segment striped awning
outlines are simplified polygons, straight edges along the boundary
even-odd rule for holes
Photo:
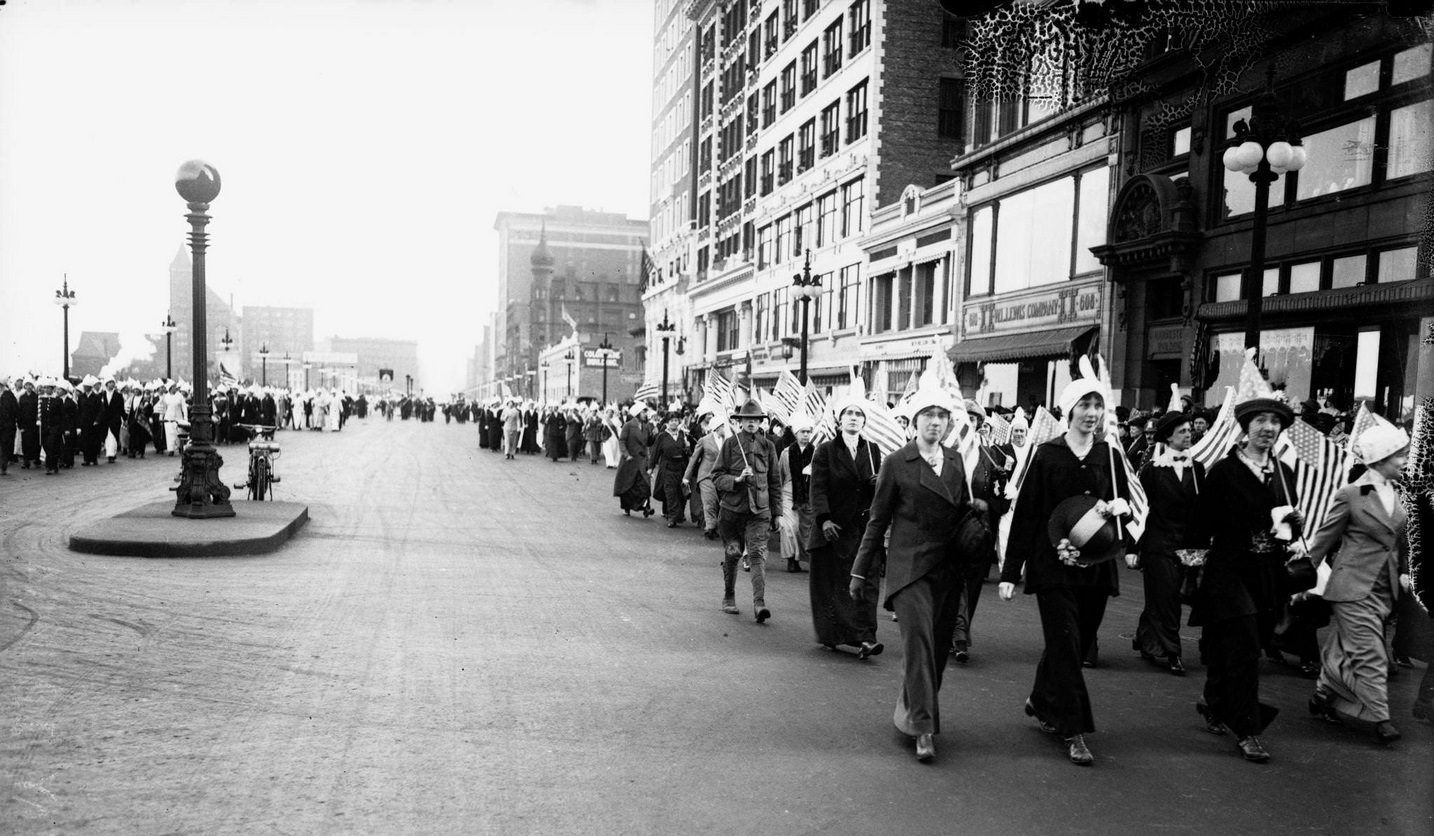
[[[991,337],[967,339],[951,348],[948,353],[953,361],[959,363],[984,362],[1001,362],[1044,357],[1056,357],[1069,354],[1072,349],[1072,343],[1093,331],[1097,326],[1084,325],[1032,333],[1007,334]]]

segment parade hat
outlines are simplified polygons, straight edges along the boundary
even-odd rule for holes
[[[1057,546],[1061,540],[1066,539],[1081,552],[1077,560],[1080,565],[1088,566],[1109,561],[1116,557],[1120,549],[1121,541],[1116,520],[1100,513],[1097,508],[1101,501],[1088,495],[1080,494],[1064,500],[1054,509],[1048,523],[1048,535],[1052,546]]]
[[[1104,402],[1105,395],[1104,388],[1099,379],[1090,377],[1082,377],[1073,380],[1064,387],[1058,399],[1058,405],[1061,410],[1062,415],[1068,418],[1073,407],[1090,394],[1100,395]]]
[[[93,387],[99,383],[99,381],[94,375],[86,374],[79,385]]]
[[[974,399],[964,399],[963,404],[966,412],[971,418],[974,425],[978,427],[984,423],[987,415],[986,410],[979,405]]]
[[[831,407],[833,416],[840,422],[842,414],[849,409],[855,409],[861,413],[864,419],[866,417],[869,407],[868,403],[863,399],[851,394],[846,394],[834,400]]]
[[[1013,432],[1018,429],[1029,431],[1029,421],[1023,408],[1019,407],[1015,411],[1014,416],[1011,420],[1011,428]]]
[[[742,406],[740,410],[732,415],[733,418],[744,419],[761,419],[767,417],[760,404],[754,399],[749,398]]]
[[[788,426],[795,432],[802,430],[810,430],[814,429],[814,422],[811,416],[803,410],[798,410],[789,416]]]
[[[650,409],[646,402],[640,400],[635,402],[629,409],[629,414],[635,418],[641,416],[642,414]]]
[[[1356,447],[1360,458],[1366,465],[1376,463],[1393,455],[1410,446],[1410,437],[1406,431],[1392,424],[1380,422],[1364,430],[1357,438]]]
[[[913,420],[922,412],[926,410],[936,408],[953,414],[959,411],[964,411],[964,404],[958,405],[955,399],[944,389],[936,387],[920,387],[906,405],[906,412]]]
[[[1192,420],[1191,416],[1181,412],[1168,412],[1157,421],[1153,438],[1156,443],[1165,443],[1181,425],[1188,423]]]
[[[1256,415],[1267,412],[1274,413],[1280,422],[1282,429],[1289,427],[1294,419],[1293,411],[1285,403],[1273,398],[1255,398],[1236,405],[1235,410],[1235,417],[1243,430],[1247,430],[1250,423]]]

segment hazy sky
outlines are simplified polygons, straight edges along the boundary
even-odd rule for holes
[[[61,372],[61,312],[52,301],[65,273],[81,304],[71,310],[71,345],[83,330],[153,333],[168,309],[168,266],[187,235],[186,206],[173,187],[174,173],[186,159],[205,159],[220,171],[223,189],[211,207],[208,283],[237,305],[313,306],[316,334],[418,339],[427,392],[456,391],[496,298],[496,214],[570,203],[647,218],[652,0],[11,0],[0,8],[0,373]]]

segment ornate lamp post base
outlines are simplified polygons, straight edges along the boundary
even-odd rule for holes
[[[194,443],[187,446],[183,454],[181,478],[176,491],[176,505],[172,512],[174,516],[196,519],[231,517],[237,514],[229,501],[230,489],[219,477],[219,471],[223,464],[223,460],[218,450],[208,443]],[[200,420],[210,422],[210,416],[207,412],[201,416],[196,408],[191,425],[196,427]]]

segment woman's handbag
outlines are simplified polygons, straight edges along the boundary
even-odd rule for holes
[[[1309,590],[1315,587],[1318,581],[1318,573],[1314,564],[1308,555],[1307,544],[1302,552],[1292,554],[1284,563],[1285,595],[1292,595]],[[1284,477],[1283,471],[1278,462],[1274,462],[1274,467],[1279,479],[1282,500],[1288,503],[1290,495]],[[1304,539],[1301,531],[1300,539],[1303,544]]]
[[[958,524],[951,544],[957,556],[970,570],[984,573],[988,564],[995,554],[996,533],[990,524],[989,507],[985,500],[977,500],[974,496],[974,490],[968,478],[966,484],[970,501],[966,512]]]

